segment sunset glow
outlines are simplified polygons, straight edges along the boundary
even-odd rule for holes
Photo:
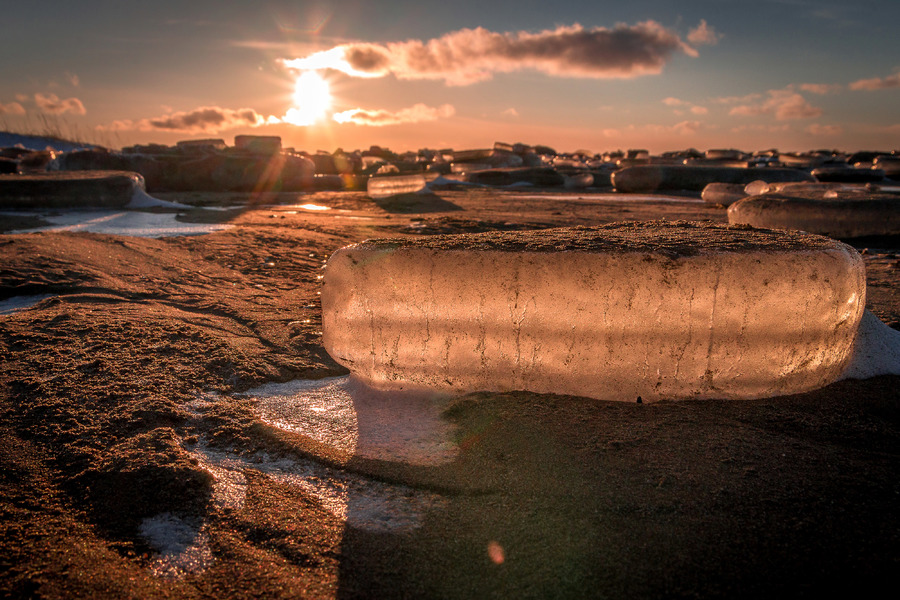
[[[170,144],[193,137],[280,136],[286,147],[326,150],[383,146],[400,151],[432,147],[483,148],[498,142],[548,145],[561,151],[642,148],[654,152],[691,148],[800,151],[822,148],[893,150],[900,130],[897,103],[900,92],[900,40],[892,26],[900,17],[900,2],[875,2],[869,11],[839,0],[764,0],[754,3],[669,2],[650,0],[622,3],[577,2],[548,5],[526,2],[520,9],[465,0],[452,3],[397,0],[388,10],[378,3],[239,2],[234,0],[198,4],[159,0],[165,10],[134,6],[105,14],[102,28],[88,17],[95,0],[56,4],[50,16],[33,3],[15,3],[6,8],[7,35],[0,39],[3,84],[0,88],[0,121],[9,130],[29,129],[50,119],[71,130],[93,134],[91,141],[116,147],[149,142]]]
[[[309,126],[326,118],[332,105],[332,98],[329,84],[317,71],[305,71],[297,78],[293,96],[293,106],[289,108],[282,120],[295,126]]]

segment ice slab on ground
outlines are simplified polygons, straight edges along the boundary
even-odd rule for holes
[[[342,452],[366,458],[401,462],[424,466],[434,466],[451,462],[459,451],[453,440],[454,428],[440,417],[447,398],[431,393],[413,393],[396,390],[387,391],[374,389],[351,377],[338,377],[319,380],[298,380],[285,383],[270,383],[244,393],[254,399],[254,409],[262,420],[276,427],[305,435]]]
[[[620,169],[612,174],[612,183],[617,191],[642,193],[660,190],[687,190],[702,191],[705,186],[713,182],[740,184],[746,184],[756,180],[763,180],[769,182],[786,182],[815,181],[809,173],[795,169],[775,168],[768,167],[764,168],[681,165],[638,165]]]
[[[748,195],[745,191],[745,186],[741,184],[721,183],[716,182],[706,185],[703,190],[701,196],[702,200],[707,204],[728,206],[738,200],[742,199]],[[768,185],[763,182],[753,182],[746,187],[759,183],[763,185]]]
[[[900,234],[900,195],[864,186],[851,186],[844,184],[807,185],[803,186],[770,187],[769,191],[737,201],[728,207],[728,221],[733,224],[744,224],[764,228],[800,230],[844,239],[866,236]]]
[[[369,384],[381,388],[464,390],[527,390],[625,401],[691,398],[759,398],[812,390],[836,380],[848,365],[865,303],[865,272],[861,257],[849,246],[821,236],[684,222],[652,222],[538,231],[430,236],[421,240],[372,240],[339,250],[328,260],[322,294],[324,345],[331,356]]]
[[[427,182],[424,174],[413,174],[415,175],[372,177],[368,180],[367,187],[367,192],[369,197],[375,199],[381,199],[403,194],[420,192],[426,189]]]
[[[0,176],[0,198],[5,208],[83,208],[87,207],[104,208],[123,208],[133,200],[136,190],[145,190],[144,179],[140,174],[126,171],[58,171],[27,174]]]

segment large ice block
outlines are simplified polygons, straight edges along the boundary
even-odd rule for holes
[[[800,392],[820,387],[837,379],[848,364],[865,302],[865,270],[858,252],[844,244],[821,236],[686,222],[651,222],[535,231],[432,236],[422,239],[375,239],[339,250],[328,260],[322,294],[324,345],[332,357],[373,386],[384,388],[428,388],[451,391],[526,390],[626,401],[697,398],[755,398]]]

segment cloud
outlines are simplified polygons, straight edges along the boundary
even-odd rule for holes
[[[74,87],[78,87],[80,84],[80,80],[77,74],[66,72],[65,76],[68,82]]]
[[[806,132],[814,135],[838,135],[842,133],[844,129],[840,126],[834,125],[827,125],[813,124],[804,129]]]
[[[679,134],[685,135],[695,133],[702,128],[702,124],[698,121],[684,121],[674,125],[671,129],[675,132]]]
[[[725,104],[746,103],[755,101],[763,97],[762,95],[757,93],[752,93],[744,96],[730,96],[713,98],[712,101],[721,104]]]
[[[58,115],[70,112],[74,114],[82,115],[86,114],[86,110],[82,102],[77,98],[73,97],[62,100],[55,94],[48,94],[36,93],[34,96],[35,103],[43,112]]]
[[[6,104],[0,103],[0,115],[24,115],[26,111],[20,103],[16,102],[11,102]]]
[[[719,34],[711,27],[707,23],[705,19],[701,19],[700,24],[689,32],[687,38],[690,43],[697,45],[715,45],[721,40],[723,36]]]
[[[843,86],[840,84],[815,84],[806,83],[798,85],[801,90],[820,95],[825,95],[839,92],[843,90]]]
[[[627,78],[660,73],[673,54],[679,52],[696,57],[697,51],[687,44],[674,32],[653,21],[646,21],[632,26],[621,24],[611,29],[597,27],[587,29],[578,24],[532,33],[523,31],[500,33],[481,28],[458,30],[428,41],[412,40],[384,44],[366,43],[348,43],[301,58],[282,60],[285,66],[298,70],[333,69],[355,77],[382,77],[392,74],[401,79],[424,79],[443,80],[449,85],[467,85],[493,78],[494,73],[507,73],[529,69],[557,77],[588,78]]]
[[[97,127],[101,130],[114,131],[123,130],[156,131],[167,131],[193,133],[216,133],[220,131],[241,127],[257,127],[270,121],[249,107],[236,110],[218,107],[200,107],[191,111],[178,112],[154,118],[146,118],[135,121],[129,120],[121,120],[113,121],[110,125]]]
[[[861,90],[872,91],[900,87],[900,72],[883,78],[860,79],[848,85],[851,90]]]
[[[371,110],[357,108],[334,114],[333,119],[339,123],[352,123],[357,125],[374,126],[382,126],[438,120],[440,118],[448,118],[455,114],[454,106],[447,104],[437,108],[430,107],[420,102],[410,107],[394,112],[383,109]]]
[[[645,135],[660,136],[669,134],[686,135],[694,134],[704,128],[703,124],[698,121],[683,121],[672,125],[647,124],[639,126],[629,125],[622,129],[608,128],[602,130],[602,134],[608,138],[613,138],[625,136]]]
[[[769,90],[768,99],[759,104],[745,104],[733,107],[728,115],[739,116],[751,116],[774,115],[777,120],[784,120],[812,118],[822,115],[822,109],[811,105],[803,96],[789,89],[783,90]]]
[[[662,100],[662,103],[670,107],[689,107],[690,112],[696,115],[704,115],[708,113],[708,109],[702,106],[694,105],[692,103],[673,97],[667,97]],[[681,115],[685,114],[683,110],[674,110],[673,112],[677,115]]]
[[[516,117],[520,117],[519,113],[514,107],[510,107],[501,113],[505,116]]]

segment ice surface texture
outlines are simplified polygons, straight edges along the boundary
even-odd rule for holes
[[[865,274],[862,260],[853,248],[821,236],[682,222],[653,222],[537,231],[438,236],[417,240],[372,240],[339,250],[328,260],[322,295],[324,344],[331,356],[369,383],[382,388],[427,388],[460,391],[528,390],[624,401],[695,398],[758,398],[816,389],[837,379],[848,364],[865,302]]]

